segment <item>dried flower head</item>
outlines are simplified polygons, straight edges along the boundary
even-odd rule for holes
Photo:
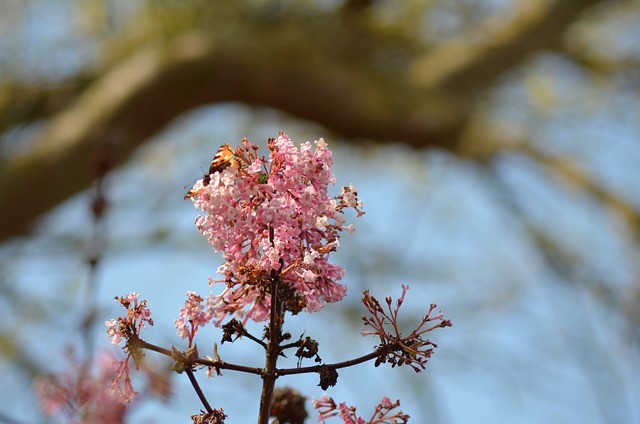
[[[431,315],[437,306],[432,303],[417,328],[407,335],[403,334],[398,325],[398,314],[409,286],[402,285],[402,296],[396,301],[395,308],[392,308],[392,297],[385,297],[386,311],[375,297],[370,295],[368,290],[364,292],[362,302],[372,315],[368,317],[362,317],[366,326],[371,326],[372,330],[360,332],[363,336],[370,335],[378,336],[381,342],[377,349],[380,353],[376,361],[376,366],[388,361],[393,367],[405,364],[411,366],[417,373],[425,368],[428,361],[437,345],[428,339],[424,339],[423,335],[437,328],[452,326],[451,321],[444,319],[442,312]]]

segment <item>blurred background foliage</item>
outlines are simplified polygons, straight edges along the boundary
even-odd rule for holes
[[[324,137],[334,151],[338,184],[356,183],[367,211],[354,236],[344,238],[337,260],[346,267],[350,300],[308,317],[295,327],[325,341],[323,358],[330,363],[366,352],[374,342],[352,338],[360,329],[358,294],[367,287],[378,296],[399,295],[401,282],[412,286],[406,320],[436,301],[455,326],[434,336],[441,345],[426,376],[387,370],[345,370],[333,395],[365,409],[385,395],[399,397],[416,422],[640,422],[638,367],[640,276],[640,4],[634,1],[560,0],[337,1],[212,0],[25,0],[0,3],[0,80],[0,283],[3,323],[0,327],[1,364],[8,381],[0,400],[0,422],[47,422],[33,406],[31,378],[61,369],[69,346],[86,356],[106,342],[100,323],[118,313],[111,299],[126,292],[140,291],[159,316],[154,340],[178,345],[171,326],[186,290],[207,290],[206,277],[215,273],[217,259],[192,226],[193,212],[182,199],[183,187],[201,175],[219,144],[247,137],[259,145],[282,130],[298,142]],[[176,390],[177,400],[147,410],[137,405],[138,416],[157,422],[183,421],[200,408],[186,390]],[[246,399],[257,399],[255,380],[241,376],[232,384],[244,395],[227,411],[235,423],[256,415]],[[214,381],[212,390],[223,407],[238,394]],[[309,396],[321,396],[312,378],[290,383]],[[97,217],[88,212],[93,198],[106,202],[106,213]],[[248,351],[233,361],[256,361]],[[332,331],[321,330],[330,320]]]

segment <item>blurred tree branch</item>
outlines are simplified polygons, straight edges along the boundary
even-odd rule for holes
[[[512,19],[497,19],[433,48],[409,38],[401,24],[382,32],[370,12],[374,2],[350,2],[338,11],[313,14],[291,13],[254,15],[252,19],[234,22],[222,13],[221,21],[207,23],[191,31],[175,31],[166,37],[150,37],[127,55],[99,69],[84,72],[52,87],[44,84],[6,86],[0,92],[1,130],[15,129],[41,118],[43,124],[26,151],[5,161],[0,171],[0,215],[13,225],[0,227],[0,239],[24,233],[38,216],[90,184],[95,176],[89,165],[96,149],[105,141],[114,145],[121,161],[181,113],[202,105],[230,101],[273,107],[320,124],[347,137],[380,141],[401,141],[417,147],[434,147],[464,155],[461,136],[480,96],[500,77],[540,50],[558,48],[565,33],[584,9],[598,2],[594,0],[577,0],[534,3],[524,2]],[[32,188],[42,184],[48,185],[37,197],[31,195]],[[353,15],[353,7],[366,11]],[[349,13],[348,19],[341,19],[340,13]]]
[[[472,97],[485,90],[507,71],[511,70],[535,53],[545,49],[561,49],[566,30],[586,8],[600,2],[597,0],[572,0],[570,1],[536,2],[518,2],[513,17],[504,21],[504,17],[498,17],[455,38],[442,43],[416,60],[412,72],[413,78],[417,83],[427,87],[436,87],[449,93]]]

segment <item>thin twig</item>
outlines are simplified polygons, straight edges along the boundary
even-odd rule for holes
[[[192,362],[196,364],[215,368],[224,369],[260,375],[263,375],[263,368],[251,367],[230,363],[219,360],[212,361],[204,358],[199,358]],[[172,357],[172,352],[169,350],[147,342],[141,339],[137,339],[131,343],[136,348],[150,350],[167,356]]]
[[[317,373],[322,368],[338,369],[348,367],[369,361],[378,357],[394,349],[392,345],[386,345],[375,350],[375,351],[357,358],[341,362],[330,364],[317,365],[308,367],[277,369],[275,373],[279,376],[308,373]]]
[[[208,414],[212,414],[213,410],[208,402],[197,381],[191,369],[186,369],[185,371],[193,387],[204,406]]]

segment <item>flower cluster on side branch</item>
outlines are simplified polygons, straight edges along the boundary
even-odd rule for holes
[[[375,297],[371,296],[368,290],[364,291],[362,301],[371,315],[363,318],[365,326],[370,326],[372,330],[364,330],[360,333],[364,336],[369,335],[379,336],[380,342],[378,349],[380,354],[376,360],[376,366],[386,362],[391,363],[392,367],[399,366],[406,364],[410,366],[418,373],[425,368],[428,361],[437,345],[428,339],[424,339],[423,335],[437,328],[448,327],[452,325],[450,320],[445,319],[442,313],[431,315],[437,306],[432,303],[417,328],[407,335],[403,334],[398,325],[398,314],[409,286],[402,285],[402,294],[392,308],[392,297],[385,297],[386,311]]]
[[[401,405],[399,399],[393,402],[385,396],[376,407],[371,417],[367,420],[356,414],[356,407],[352,406],[348,406],[345,402],[338,404],[332,399],[325,394],[319,399],[313,399],[313,407],[318,410],[318,421],[324,421],[333,417],[337,417],[341,419],[344,424],[403,424],[408,422],[410,416],[400,411],[393,411]]]

